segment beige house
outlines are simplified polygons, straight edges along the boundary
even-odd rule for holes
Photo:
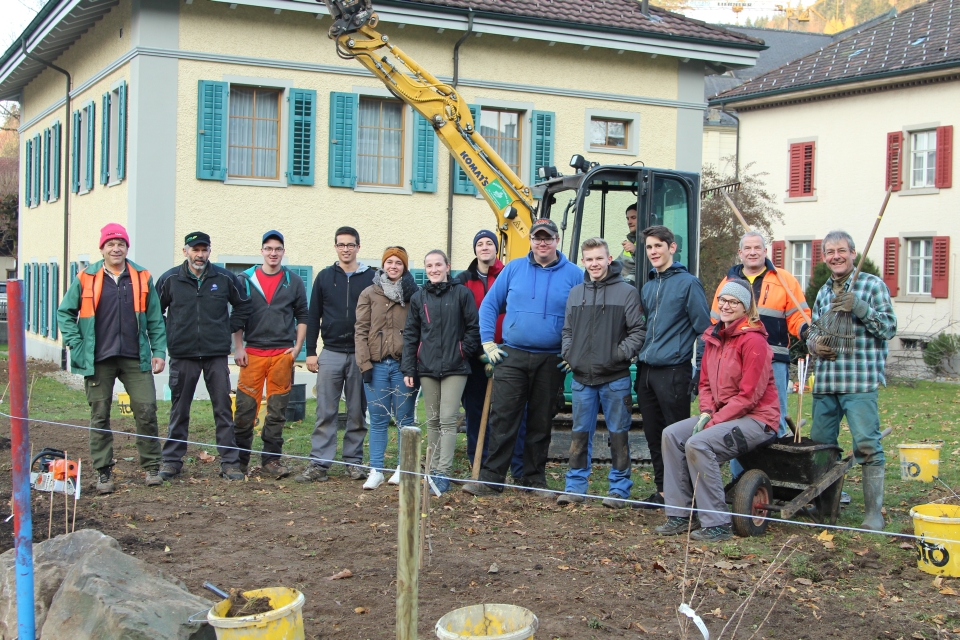
[[[455,270],[469,265],[472,235],[495,220],[420,116],[398,101],[357,62],[340,59],[326,33],[332,23],[323,4],[304,0],[51,0],[0,60],[0,99],[19,99],[22,109],[20,263],[29,293],[28,354],[55,360],[62,356],[53,311],[77,266],[97,259],[98,229],[111,220],[126,225],[132,238],[131,258],[157,274],[180,262],[183,235],[198,228],[213,236],[212,259],[236,270],[258,263],[261,233],[274,227],[286,235],[286,259],[311,287],[316,272],[334,261],[333,234],[338,225],[353,225],[361,233],[361,259],[376,265],[386,245],[405,245],[417,268],[428,249],[450,247]],[[537,165],[561,164],[575,153],[604,164],[642,162],[646,165],[700,171],[704,74],[751,65],[764,45],[755,39],[678,16],[633,0],[607,0],[601,13],[591,13],[577,0],[551,0],[548,13],[539,1],[386,0],[376,3],[382,33],[445,82],[456,78],[486,137],[527,183],[533,183]],[[69,102],[65,101],[66,76],[53,65],[70,74]]]
[[[741,165],[751,162],[769,174],[768,188],[778,194],[785,225],[774,233],[773,262],[787,268],[806,286],[813,265],[822,259],[818,240],[831,229],[846,229],[863,249],[888,186],[892,186],[892,196],[869,256],[879,267],[892,294],[899,323],[899,339],[891,346],[913,348],[944,328],[956,333],[960,310],[955,237],[960,237],[960,185],[955,185],[954,128],[960,124],[960,26],[954,17],[960,12],[960,0],[933,0],[904,11],[900,15],[853,34],[714,97],[709,104],[737,110],[740,120]]]

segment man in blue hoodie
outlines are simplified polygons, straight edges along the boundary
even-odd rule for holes
[[[476,496],[498,495],[503,489],[484,482],[503,484],[509,466],[524,409],[528,407],[524,461],[523,484],[548,497],[545,470],[556,397],[565,375],[561,368],[560,349],[566,302],[570,290],[582,281],[582,271],[558,250],[559,231],[555,223],[547,219],[536,220],[530,231],[531,250],[526,260],[514,259],[502,271],[480,306],[480,330],[484,355],[496,366],[489,419],[488,455],[481,467],[479,482],[465,484],[462,490]],[[494,341],[498,315],[505,312],[502,347]]]
[[[644,502],[643,508],[662,508],[655,505],[663,505],[664,466],[661,451],[661,437],[667,426],[690,417],[691,394],[699,383],[699,369],[695,376],[692,362],[697,339],[711,324],[709,307],[702,284],[684,265],[673,260],[677,247],[673,233],[667,227],[657,225],[643,230],[642,235],[647,256],[652,266],[641,292],[641,303],[645,314],[647,331],[644,344],[639,354],[636,381],[637,400],[643,419],[643,428],[654,466],[656,489]]]

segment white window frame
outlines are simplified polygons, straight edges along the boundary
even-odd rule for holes
[[[108,176],[107,187],[115,186],[123,182],[116,177],[117,169],[117,159],[120,152],[119,146],[120,106],[120,87],[124,81],[119,80],[110,86],[110,112],[108,116],[109,133],[108,156],[106,159],[108,170]]]
[[[589,153],[598,153],[635,156],[639,155],[639,144],[640,114],[635,112],[629,112],[612,110],[586,109],[584,124],[584,150]],[[622,149],[603,146],[595,146],[591,144],[591,124],[594,119],[621,121],[627,123],[626,147]]]
[[[43,202],[43,185],[42,178],[44,168],[42,164],[43,160],[43,152],[42,154],[44,140],[43,129],[41,129],[39,139],[40,144],[34,144],[32,151],[34,157],[32,171],[33,173],[32,180],[36,181],[32,189],[36,189],[39,196],[33,206],[33,208],[39,207],[41,202]],[[37,140],[34,133],[33,139],[35,143]]]
[[[414,113],[412,109],[402,101],[399,101],[402,107],[403,128],[403,160],[400,186],[394,186],[363,184],[357,183],[354,188],[354,192],[365,193],[384,193],[389,194],[412,195],[413,191],[411,181],[413,175]],[[358,109],[360,99],[367,98],[397,100],[396,96],[391,93],[385,88],[376,87],[354,86],[351,91],[358,96]],[[359,121],[355,133],[357,142],[359,146]]]
[[[288,79],[224,75],[221,80],[227,83],[227,104],[225,108],[225,125],[228,137],[227,144],[227,154],[224,160],[227,172],[224,184],[246,186],[287,187],[288,155],[289,93],[293,86],[293,81]],[[278,175],[277,179],[263,178],[248,178],[230,177],[229,172],[229,138],[230,122],[229,100],[233,84],[247,87],[278,90],[281,92],[279,110],[280,127],[278,132],[279,138],[279,152]]]
[[[788,150],[785,167],[785,189],[783,203],[817,202],[820,186],[818,172],[819,174],[820,163],[817,158],[820,152],[819,136],[809,136],[800,138],[792,138],[787,140],[787,150]],[[789,193],[790,169],[790,157],[789,150],[792,145],[797,144],[806,143],[814,142],[813,194],[808,196],[790,197]]]
[[[936,128],[911,131],[909,135],[909,189],[920,189],[935,188],[936,182],[936,153],[937,143]],[[932,148],[927,148],[922,151],[918,151],[916,147],[916,137],[920,135],[926,135],[928,140],[932,140]],[[919,184],[915,179],[915,171],[918,160],[922,160],[924,165],[922,169],[924,174],[924,180]],[[933,155],[933,163],[932,167],[927,165],[927,161],[930,157],[931,150]],[[928,184],[926,179],[927,174],[931,176]],[[924,155],[918,156],[921,152]]]
[[[79,147],[76,151],[79,155],[77,182],[78,182],[78,190],[76,195],[81,196],[86,194],[93,190],[86,187],[87,161],[87,147],[90,142],[87,135],[87,121],[88,113],[87,105],[90,103],[84,103],[79,109],[78,127]],[[94,178],[93,182],[97,183],[96,167],[94,167]]]
[[[508,111],[516,112],[521,122],[519,169],[518,176],[524,184],[530,184],[532,180],[529,167],[531,160],[532,134],[532,113],[535,109],[534,103],[480,97],[467,101],[471,104],[482,109]],[[483,198],[479,189],[475,197]],[[479,123],[474,124],[479,130]]]
[[[906,174],[902,178],[901,190],[897,192],[898,197],[929,195],[938,194],[940,189],[935,186],[935,182],[929,186],[919,187],[913,186],[913,162],[914,158],[913,147],[913,134],[929,131],[935,131],[942,124],[938,121],[905,125],[902,129],[903,140],[901,153],[903,154],[901,162],[902,172]],[[915,232],[911,237],[919,237]],[[934,150],[936,147],[936,142],[934,138]]]
[[[915,236],[905,239],[906,249],[906,267],[905,271],[906,281],[906,296],[916,296],[931,297],[932,278],[933,266],[933,253],[932,236]],[[930,269],[930,276],[924,276],[922,266],[920,272],[916,274],[918,281],[918,290],[912,290],[911,285],[914,275],[914,265],[921,265],[925,263],[929,263]],[[914,243],[920,243],[921,252],[925,243],[930,243],[930,250],[929,254],[916,256],[912,254]],[[924,282],[927,286],[927,290],[923,291]]]
[[[790,252],[791,272],[800,284],[802,291],[805,291],[812,277],[812,272],[816,265],[812,265],[812,251],[813,241],[795,241],[790,243],[791,247]],[[801,268],[801,273],[797,274],[797,266],[798,262],[807,266]],[[803,249],[804,255],[798,258],[796,254],[798,249]]]

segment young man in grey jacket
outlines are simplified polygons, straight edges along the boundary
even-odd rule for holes
[[[565,492],[556,499],[559,505],[583,502],[591,472],[592,442],[596,427],[598,410],[602,407],[610,437],[612,463],[609,475],[609,494],[602,504],[610,508],[623,508],[632,488],[629,440],[632,402],[630,386],[630,362],[644,344],[645,328],[638,290],[621,276],[622,264],[611,258],[606,240],[595,236],[582,243],[581,252],[585,267],[584,282],[574,287],[568,296],[562,333],[561,369],[573,372],[572,390],[573,422],[570,450],[570,468],[566,475]]]

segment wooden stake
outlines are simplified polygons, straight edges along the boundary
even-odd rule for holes
[[[36,379],[36,374],[34,374],[30,385],[28,395],[27,409],[29,412],[30,402],[32,398],[32,393]]]
[[[52,517],[54,498],[54,493],[51,489],[50,494],[50,498],[48,518],[48,541],[52,535]]]
[[[430,492],[429,478],[431,470],[431,463],[433,451],[433,447],[428,446],[426,452],[425,474],[423,480],[421,498],[421,524],[419,532],[419,557],[418,568],[422,570],[426,537],[426,520],[429,508]]]
[[[474,480],[478,480],[482,457],[485,439],[485,434],[489,416],[489,411],[491,402],[493,378],[492,377],[487,380],[487,384],[476,446],[471,477]]]
[[[66,490],[67,485],[67,481],[69,477],[69,467],[67,453],[68,452],[64,451],[64,476],[63,487],[65,510],[64,514],[65,522],[65,534],[69,532],[69,506],[68,499],[69,497]]]
[[[800,443],[802,438],[801,433],[800,421],[802,414],[802,403],[805,383],[804,378],[805,374],[804,369],[804,361],[802,358],[797,361],[798,373],[798,388],[797,393],[798,401],[795,439],[795,443]]]
[[[9,380],[8,382],[4,389],[2,396],[0,396],[0,404],[2,404],[6,396],[7,392],[9,388]]]
[[[400,430],[401,446],[398,536],[396,621],[396,640],[417,640],[418,608],[418,529],[420,525],[420,518],[418,513],[420,484],[416,476],[419,469],[420,431],[417,427],[405,427]]]
[[[77,492],[79,488],[81,477],[81,472],[82,460],[78,458],[78,471],[75,488],[74,495],[74,506],[72,520],[71,533],[75,531],[75,525],[77,509]]]

